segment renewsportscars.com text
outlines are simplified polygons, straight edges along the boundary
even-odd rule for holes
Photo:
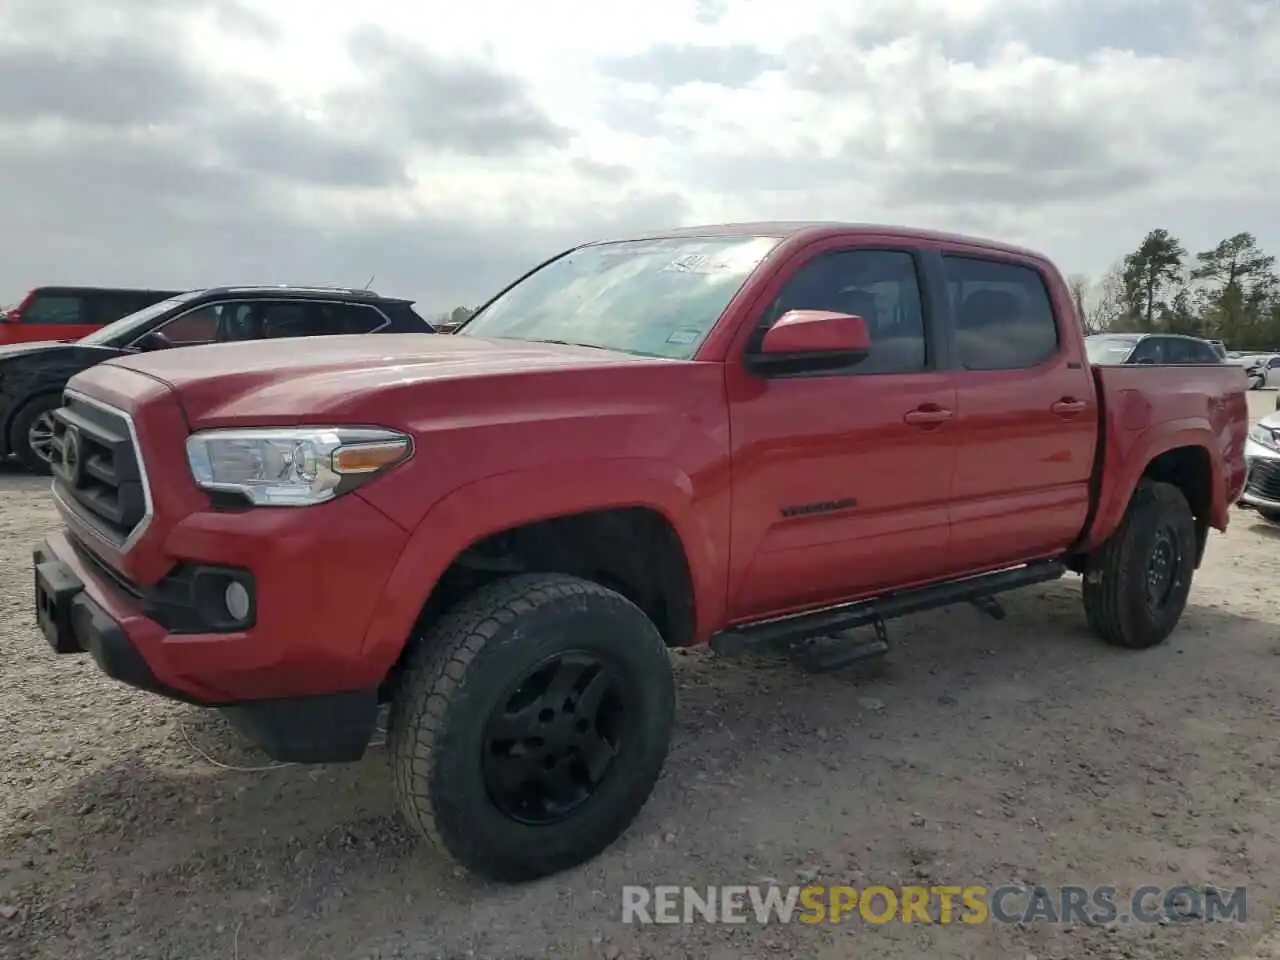
[[[1163,924],[1202,921],[1246,921],[1246,888],[1220,889],[1215,887],[1142,885],[1123,896],[1117,886],[1064,886],[1055,888],[1006,885],[988,888],[980,885],[884,886],[811,885],[803,886],[754,885],[697,887],[683,886],[625,886],[622,897],[623,923],[656,924],[735,923],[832,923],[856,921],[879,925],[893,922],[942,924],[1031,923],[1105,925],[1114,923]]]

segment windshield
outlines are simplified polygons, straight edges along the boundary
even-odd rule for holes
[[[114,341],[127,341],[130,335],[135,329],[139,331],[150,321],[172,308],[194,298],[201,291],[195,290],[160,301],[119,319],[81,338],[77,342],[83,344],[98,345]]]
[[[494,300],[456,335],[558,342],[611,349],[641,355],[686,359],[692,357],[737,291],[766,255],[780,242],[778,238],[745,236],[741,237],[685,238],[615,242],[578,248],[539,269]]]
[[[1122,364],[1137,343],[1140,338],[1136,337],[1086,337],[1085,342],[1089,363],[1102,365],[1111,364]]]

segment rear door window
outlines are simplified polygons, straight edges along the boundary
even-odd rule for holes
[[[1185,364],[1194,362],[1191,341],[1176,337],[1165,338],[1164,349],[1164,364]]]
[[[1039,271],[1025,265],[968,256],[946,255],[944,260],[950,298],[952,303],[958,356],[964,368],[970,370],[1003,370],[1032,368],[1046,362],[1057,353],[1059,345],[1058,329],[1047,287]]]
[[[1196,341],[1191,341],[1191,358],[1189,362],[1200,364],[1216,364],[1222,361],[1217,349],[1211,343]]]
[[[1163,338],[1159,337],[1147,337],[1142,340],[1129,358],[1128,363],[1148,363],[1159,364],[1164,363]]]

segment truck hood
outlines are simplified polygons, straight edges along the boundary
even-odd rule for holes
[[[131,355],[110,360],[109,365],[127,368],[162,382],[177,392],[191,427],[202,428],[249,420],[262,425],[314,422],[364,416],[373,398],[431,383],[517,378],[546,372],[677,364],[683,361],[644,357],[603,349],[466,336],[409,333],[403,334],[311,337],[200,346]],[[515,389],[513,384],[496,389]]]

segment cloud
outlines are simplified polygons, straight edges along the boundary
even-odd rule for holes
[[[0,120],[25,121],[55,117],[77,123],[111,127],[171,121],[210,104],[215,98],[212,87],[182,60],[134,41],[121,39],[95,49],[40,47],[0,42]]]
[[[779,67],[782,59],[750,45],[736,44],[721,46],[709,44],[684,44],[662,43],[639,53],[605,59],[602,63],[603,73],[621,80],[648,83],[665,90],[695,82],[711,83],[733,88],[745,86],[765,71]]]
[[[439,309],[479,301],[525,269],[574,242],[689,222],[809,218],[906,223],[995,236],[1045,249],[1068,270],[1100,271],[1156,225],[1172,229],[1194,251],[1245,228],[1280,249],[1280,201],[1274,191],[1274,157],[1280,150],[1280,8],[1266,0],[1109,0],[870,0],[849,6],[824,0],[659,0],[637,7],[554,0],[530,8],[499,0],[469,0],[444,21],[412,6],[311,0],[114,0],[7,0],[0,13],[0,303],[44,282],[145,283],[162,286],[259,280],[375,283]]]
[[[520,80],[477,59],[446,58],[398,38],[377,27],[365,25],[353,32],[347,45],[352,59],[366,77],[362,85],[334,96],[335,113],[347,119],[375,116],[386,122],[388,132],[400,131],[431,149],[484,156],[500,156],[530,148],[565,145],[571,133],[551,120],[528,94]]]

